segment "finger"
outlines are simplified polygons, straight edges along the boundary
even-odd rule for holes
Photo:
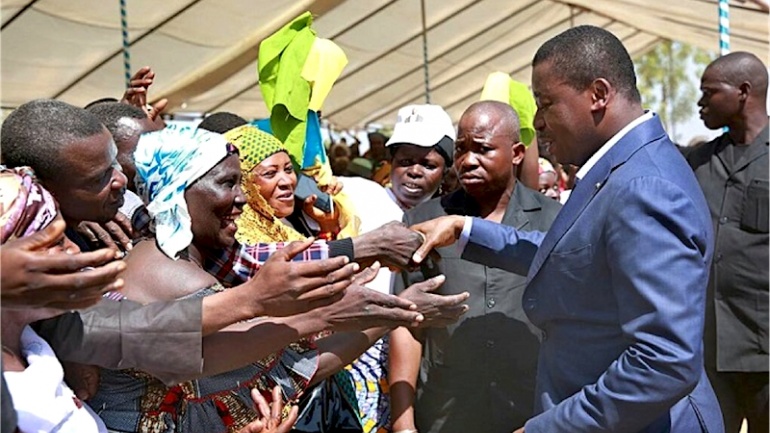
[[[327,284],[308,291],[297,297],[300,300],[311,302],[317,301],[336,296],[341,294],[353,283],[352,279],[345,279],[331,284]]]
[[[426,235],[414,227],[411,229],[415,230],[423,236],[423,242],[419,248],[415,252],[412,257],[412,259],[415,263],[420,264],[430,251],[434,249],[434,248],[437,243],[432,237]]]
[[[97,237],[99,242],[107,248],[117,251],[120,250],[118,246],[114,241],[110,233],[101,226],[97,224],[92,224],[88,226],[95,234]]]
[[[61,219],[57,218],[43,230],[36,232],[30,236],[18,240],[17,245],[21,248],[29,251],[47,249],[55,245],[63,235],[64,231],[66,227],[66,223]]]
[[[427,295],[431,301],[431,305],[442,307],[447,307],[458,306],[467,300],[470,296],[468,292],[462,292],[464,293],[453,295],[447,295],[427,294]]]
[[[245,426],[240,430],[236,433],[262,433],[265,427],[264,423],[259,420],[255,421],[251,422]]]
[[[374,303],[383,307],[413,311],[418,307],[410,300],[399,296],[381,293],[376,291],[372,291],[375,293],[371,293],[371,297]],[[374,290],[370,289],[366,288],[366,290]]]
[[[316,260],[301,262],[296,262],[291,264],[292,277],[295,279],[306,279],[314,277],[318,277],[329,280],[329,282],[336,281],[342,278],[351,278],[361,267],[355,262],[349,264],[349,259],[345,256],[330,259]],[[324,282],[315,281],[311,284],[321,285]],[[310,284],[310,281],[305,282]]]
[[[113,261],[116,257],[116,252],[112,250],[104,248],[96,251],[83,253],[71,254],[60,252],[53,254],[36,254],[33,259],[26,264],[26,269],[31,272],[51,273],[53,274],[70,273],[78,271],[84,268],[97,268]]]
[[[146,94],[147,90],[142,84],[141,82],[132,82],[130,87],[126,89],[125,94],[126,100],[133,99]]]
[[[446,279],[444,275],[438,275],[427,280],[414,284],[415,287],[424,292],[430,292],[437,289],[439,287],[444,283]]]
[[[45,304],[44,307],[49,308],[70,311],[75,310],[79,310],[89,308],[99,303],[103,299],[101,295],[94,296],[84,298],[72,301],[73,300],[50,302]]]
[[[257,388],[252,388],[251,395],[252,399],[255,404],[257,410],[260,414],[261,418],[268,418],[271,413],[270,408],[268,403],[265,399],[261,394]]]
[[[154,120],[160,115],[161,115],[168,105],[169,101],[167,98],[164,98],[152,104],[153,111],[152,114],[152,120]]]
[[[272,398],[273,398],[271,410],[271,418],[275,420],[281,420],[281,414],[283,407],[283,400],[280,386],[275,386],[272,391]]]
[[[110,221],[105,224],[105,226],[109,232],[111,237],[115,241],[117,241],[124,250],[131,250],[131,239],[117,223]]]
[[[134,233],[134,228],[132,223],[129,217],[118,211],[113,219],[113,220],[125,233],[131,237],[133,237]]]
[[[131,80],[141,79],[144,75],[151,71],[151,70],[150,66],[144,66],[139,69],[132,75]]]
[[[370,309],[370,316],[380,317],[377,321],[379,325],[392,327],[403,326],[410,326],[411,324],[423,322],[424,318],[423,314],[416,311],[411,311],[399,308],[386,308],[379,306],[372,306]]]
[[[101,267],[81,272],[59,275],[52,275],[44,274],[36,281],[30,284],[30,289],[38,289],[55,290],[67,296],[80,293],[97,292],[101,293],[112,290],[118,290],[122,288],[123,280],[116,277],[127,267],[123,261],[117,261]]]
[[[324,298],[311,301],[308,302],[308,311],[327,306],[339,301],[345,296],[345,289],[350,286],[350,281],[344,287],[335,294],[331,296]],[[341,285],[343,283],[337,283]]]
[[[290,411],[288,417],[281,423],[279,427],[276,431],[276,433],[288,433],[292,428],[297,421],[299,408],[298,406],[293,406]]]
[[[359,270],[359,265],[355,262],[347,265],[341,269],[328,274],[315,277],[306,278],[298,284],[299,289],[304,293],[297,298],[301,300],[310,300],[334,295],[351,283],[354,275]],[[344,286],[340,288],[339,283],[344,283]]]
[[[364,285],[370,282],[375,279],[378,274],[380,268],[380,264],[377,260],[374,263],[360,272],[354,276],[353,281],[357,284]]]

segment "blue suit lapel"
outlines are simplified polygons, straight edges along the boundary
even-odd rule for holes
[[[538,249],[528,273],[528,282],[532,281],[537,274],[555,246],[572,226],[594,197],[606,183],[612,171],[627,161],[632,155],[646,144],[666,136],[659,118],[655,115],[652,119],[639,125],[630,131],[604,155],[575,187],[566,203],[557,216]]]

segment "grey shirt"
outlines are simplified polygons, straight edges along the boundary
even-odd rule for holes
[[[767,125],[751,144],[737,148],[727,133],[689,152],[687,158],[706,197],[714,229],[715,247],[709,279],[704,340],[704,361],[710,368],[725,372],[768,372],[768,327],[770,320],[768,312],[770,279],[768,262],[769,188],[768,126]]]
[[[456,245],[438,249],[441,259],[432,270],[425,265],[421,272],[404,274],[404,279],[397,279],[394,289],[398,293],[409,285],[439,273],[446,275],[446,281],[438,291],[443,294],[455,294],[468,291],[471,295],[467,302],[470,309],[458,322],[445,328],[426,329],[424,333],[423,350],[415,403],[415,421],[420,432],[464,433],[474,431],[509,433],[522,425],[533,413],[536,368],[539,344],[539,331],[528,320],[522,307],[522,297],[527,277],[463,260]],[[547,231],[561,207],[558,202],[526,187],[518,181],[501,223],[523,230]],[[478,205],[461,190],[442,198],[429,201],[407,212],[403,219],[409,225],[449,214],[478,216]]]

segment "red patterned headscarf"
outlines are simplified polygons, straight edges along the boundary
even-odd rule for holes
[[[58,212],[57,204],[51,194],[38,183],[31,168],[25,167],[10,169],[0,166],[0,223],[1,239],[3,244],[10,240],[27,236],[44,228],[54,220]]]

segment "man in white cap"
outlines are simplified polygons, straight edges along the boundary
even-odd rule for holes
[[[408,105],[399,110],[393,134],[385,145],[390,151],[392,167],[390,177],[391,185],[388,189],[389,196],[405,211],[432,198],[439,188],[444,175],[451,167],[454,142],[456,135],[451,119],[447,113],[438,105],[424,104],[426,105]]]

